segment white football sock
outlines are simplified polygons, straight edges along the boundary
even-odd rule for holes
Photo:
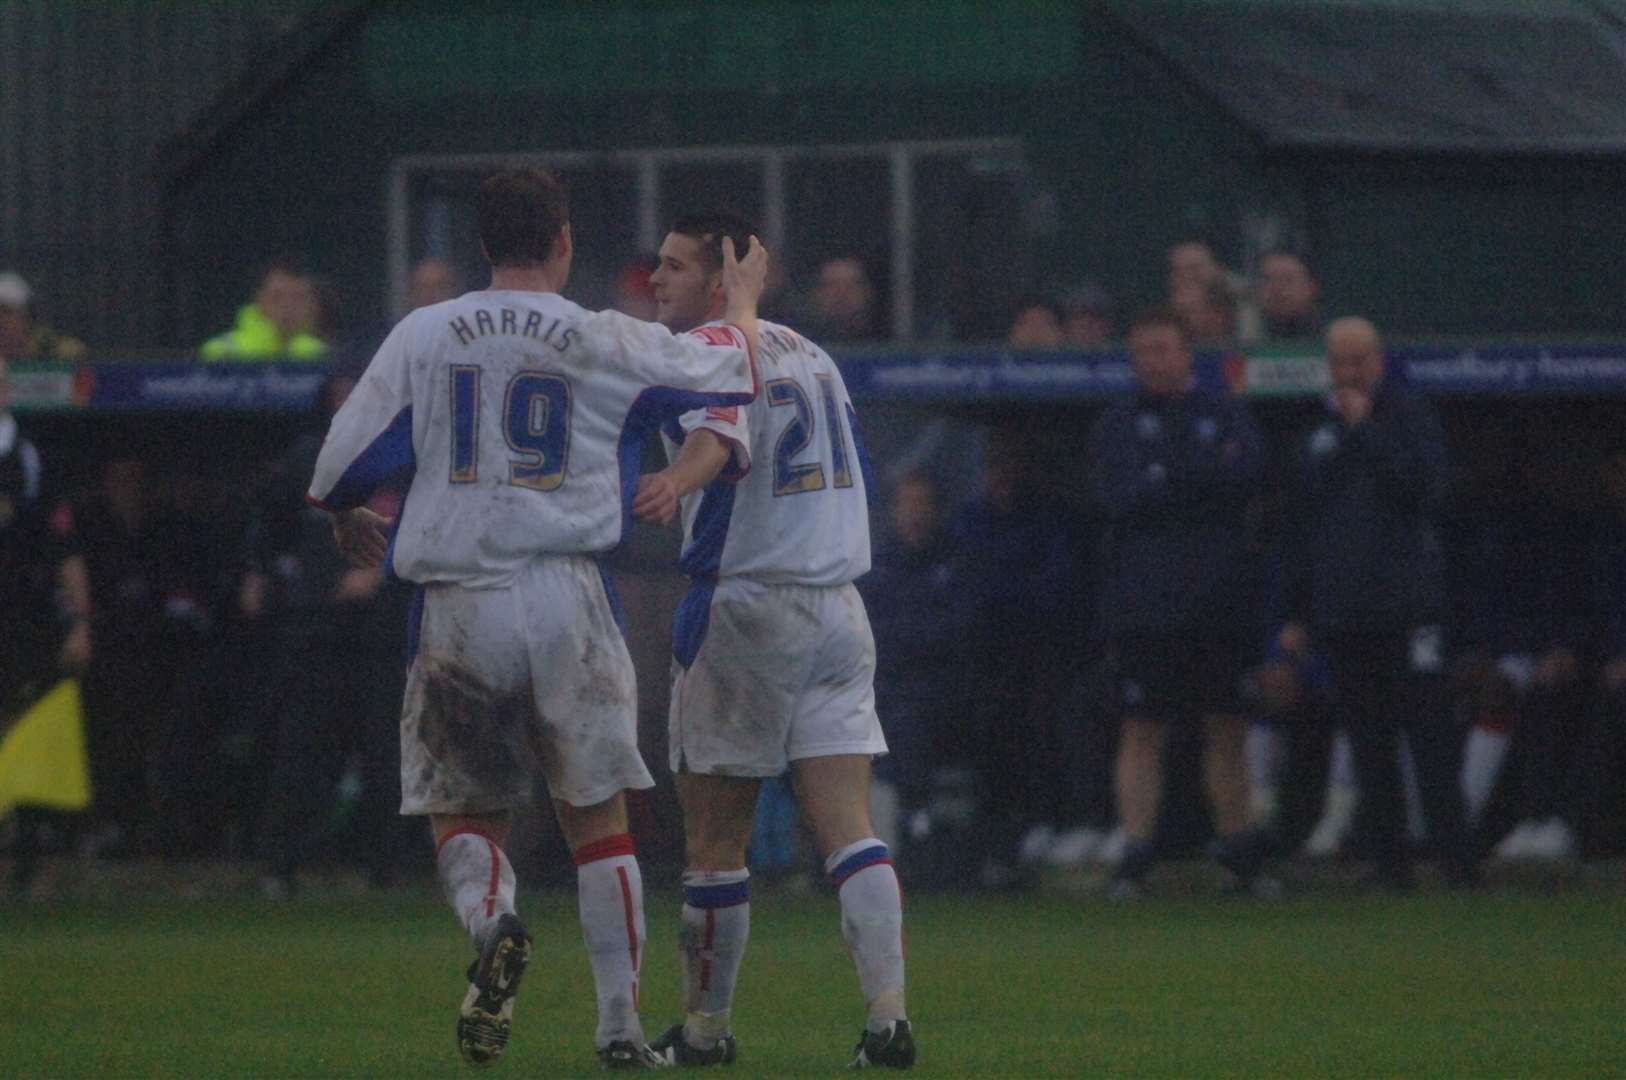
[[[842,913],[842,930],[857,968],[861,988],[868,1010],[868,1029],[873,1032],[883,1032],[889,1022],[906,1018],[904,1003],[904,949],[901,890],[886,846],[874,837],[855,842],[835,852],[826,860],[825,868],[838,890]]]
[[[445,895],[467,930],[476,948],[481,948],[501,915],[514,913],[516,882],[514,870],[505,854],[495,840],[479,830],[465,827],[448,834],[438,843],[436,857],[437,873]]]
[[[1493,730],[1475,723],[1469,730],[1464,742],[1461,778],[1469,825],[1477,824],[1500,775],[1510,742],[1510,736],[1507,731]]]
[[[581,847],[572,854],[577,867],[579,915],[595,981],[599,1016],[595,1045],[601,1049],[613,1041],[629,1040],[640,1046],[645,1042],[639,1014],[639,978],[646,931],[641,876],[630,834],[619,834]]]
[[[730,1034],[730,1012],[739,970],[749,935],[749,871],[743,869],[728,871],[684,871],[681,946],[683,953],[685,994],[685,1040],[695,1047],[707,1051],[723,1036]]]

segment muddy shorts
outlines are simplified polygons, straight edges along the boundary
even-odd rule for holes
[[[654,786],[636,745],[636,686],[632,662],[617,618],[612,586],[591,556],[549,556],[534,561],[508,586],[483,590],[439,582],[422,587],[413,613],[415,631],[401,726],[403,814],[473,813],[503,810],[529,801],[540,773],[552,797],[579,806],[594,805],[625,789]]]
[[[874,703],[875,644],[863,603],[854,585],[825,587],[765,584],[742,578],[724,578],[718,582],[696,582],[681,604],[675,621],[672,699],[669,718],[671,763],[674,771],[763,778],[782,774],[791,760],[832,755],[885,753],[887,749]]]

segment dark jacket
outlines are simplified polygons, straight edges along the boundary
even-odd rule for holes
[[[1370,418],[1350,429],[1332,412],[1308,435],[1301,457],[1298,486],[1288,514],[1294,532],[1288,565],[1288,617],[1309,622],[1318,634],[1390,632],[1440,622],[1447,611],[1445,560],[1437,522],[1444,504],[1448,478],[1444,432],[1429,404],[1408,389],[1386,380],[1375,390]]]
[[[876,704],[889,722],[899,711],[930,718],[959,703],[965,688],[964,665],[969,646],[969,611],[959,566],[945,537],[940,536],[923,548],[909,548],[894,540],[877,547],[871,571],[858,581],[876,641]]]
[[[1031,493],[1020,496],[1011,507],[1000,509],[984,496],[974,499],[956,514],[949,531],[959,576],[961,597],[976,645],[967,667],[985,666],[998,675],[1012,674],[1011,655],[1031,655],[1035,648],[1078,636],[1087,628],[1079,618],[1081,595],[1076,535],[1065,517],[1041,496]]]
[[[1264,485],[1260,433],[1245,405],[1230,395],[1197,388],[1176,399],[1138,394],[1107,407],[1092,431],[1089,448],[1092,498],[1106,526],[1102,552],[1101,622],[1108,637],[1224,632],[1255,636],[1262,632],[1261,569],[1249,537],[1247,509]]]

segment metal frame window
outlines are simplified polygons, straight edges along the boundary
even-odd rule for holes
[[[408,275],[415,253],[415,236],[435,226],[417,219],[422,209],[414,205],[414,187],[425,180],[466,181],[507,166],[538,163],[565,171],[589,169],[604,175],[623,174],[633,190],[637,251],[654,252],[662,239],[663,199],[683,169],[736,165],[760,174],[760,222],[766,244],[792,259],[798,253],[787,250],[787,237],[795,232],[797,207],[787,201],[792,171],[805,165],[869,160],[886,171],[889,206],[886,242],[891,339],[902,342],[914,337],[917,323],[916,250],[917,214],[923,212],[917,195],[916,168],[923,159],[962,158],[968,162],[996,160],[1004,167],[1026,170],[1021,142],[1010,138],[906,141],[843,145],[658,148],[597,153],[541,151],[521,154],[415,155],[397,159],[389,170],[387,195],[388,275],[393,310],[405,311]]]

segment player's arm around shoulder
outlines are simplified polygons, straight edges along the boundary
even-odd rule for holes
[[[714,431],[700,426],[687,434],[676,459],[666,469],[643,475],[633,503],[633,515],[637,520],[664,526],[673,520],[684,497],[709,485],[719,477],[735,456],[735,446]]]

